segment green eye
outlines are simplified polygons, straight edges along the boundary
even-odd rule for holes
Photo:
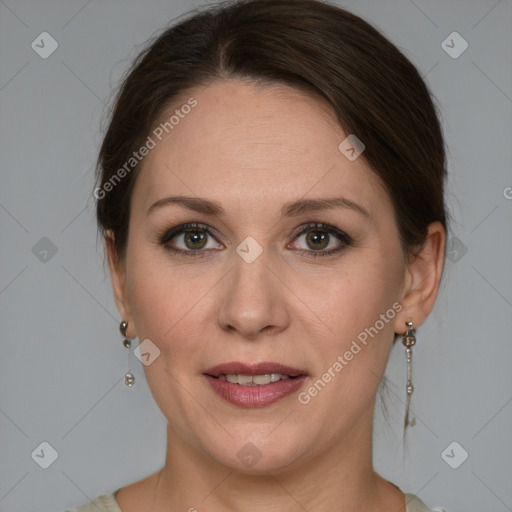
[[[187,249],[195,250],[204,248],[206,244],[207,240],[207,236],[204,232],[198,231],[188,231],[184,233],[184,242]]]
[[[306,242],[311,249],[316,250],[320,250],[324,249],[328,246],[330,239],[330,235],[323,231],[308,231],[306,238]]]
[[[320,223],[313,223],[301,228],[295,236],[294,241],[287,247],[296,250],[307,257],[329,256],[338,252],[353,244],[352,238],[347,234],[333,226]]]
[[[218,242],[206,225],[192,223],[179,226],[166,231],[164,235],[160,237],[160,243],[168,250],[175,253],[186,256],[204,256],[210,250],[215,250],[224,248],[224,246]]]

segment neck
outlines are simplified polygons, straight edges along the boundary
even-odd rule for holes
[[[217,463],[198,448],[184,441],[172,427],[168,425],[166,463],[159,475],[156,491],[153,512],[168,510],[207,510],[211,512],[249,510],[253,512],[265,511],[294,512],[298,510],[313,510],[323,512],[362,510],[369,511],[384,511],[386,504],[397,506],[405,511],[403,494],[372,470],[372,413],[369,418],[363,418],[344,439],[334,442],[325,453],[304,456],[303,460],[292,465],[290,469],[253,474],[241,473]]]

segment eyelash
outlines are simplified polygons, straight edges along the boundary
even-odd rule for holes
[[[316,251],[312,250],[297,249],[296,251],[304,255],[309,258],[327,257],[339,252],[348,247],[353,245],[353,240],[349,235],[335,227],[324,223],[310,223],[297,229],[293,236],[293,240],[310,231],[316,230],[325,232],[332,235],[340,241],[339,245],[333,249]],[[177,226],[169,230],[165,230],[158,235],[159,243],[165,247],[165,249],[180,256],[193,258],[204,257],[206,250],[196,249],[198,250],[189,250],[179,249],[166,244],[176,236],[184,233],[188,231],[202,231],[206,232],[208,236],[216,239],[215,235],[207,225],[198,223],[189,223]]]

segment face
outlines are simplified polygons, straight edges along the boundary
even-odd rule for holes
[[[126,258],[113,275],[121,290],[118,303],[130,325],[129,334],[137,336],[157,357],[144,368],[152,394],[180,442],[199,454],[226,466],[244,471],[279,471],[307,463],[323,453],[341,451],[354,442],[354,436],[370,426],[375,397],[392,344],[407,268],[390,199],[379,180],[360,157],[351,161],[337,148],[346,137],[327,108],[315,99],[285,86],[261,87],[227,80],[189,91],[183,104],[192,96],[198,103],[174,125],[147,155],[133,191]],[[254,470],[244,455],[261,457]]]

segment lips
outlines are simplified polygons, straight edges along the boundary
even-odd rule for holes
[[[204,374],[214,377],[218,377],[222,375],[238,374],[245,375],[252,375],[277,374],[286,375],[290,377],[297,377],[303,375],[307,375],[306,371],[288,366],[280,363],[265,362],[252,365],[239,362],[232,362],[220,364],[205,371]]]
[[[242,407],[263,407],[274,403],[298,390],[303,384],[307,377],[307,371],[277,363],[261,363],[253,365],[237,362],[219,364],[209,369],[204,372],[205,378],[215,393],[231,404]],[[255,376],[266,376],[266,379],[260,379]],[[255,384],[260,381],[265,383]]]

